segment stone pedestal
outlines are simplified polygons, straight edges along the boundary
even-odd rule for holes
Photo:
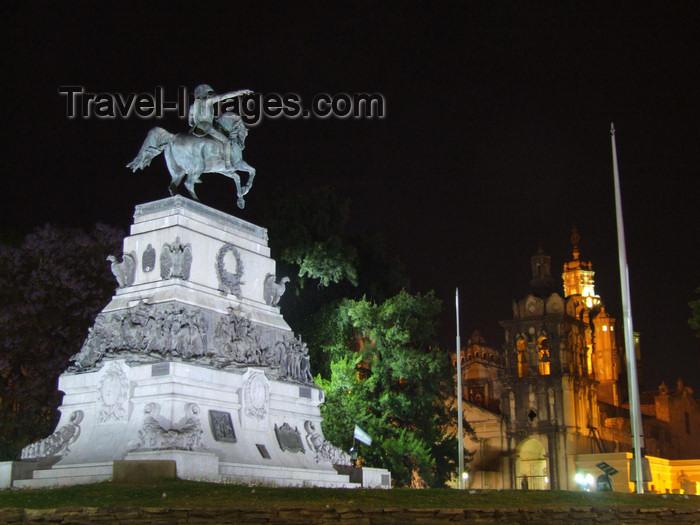
[[[350,481],[360,484],[365,488],[390,489],[391,487],[391,475],[389,471],[385,469],[380,469],[364,467],[352,469],[350,476]]]
[[[282,485],[354,487],[347,475],[338,475],[333,464],[349,465],[349,455],[324,441],[319,408],[324,392],[313,383],[306,344],[295,338],[276,306],[284,287],[275,276],[275,261],[269,257],[267,230],[179,196],[137,206],[130,234],[124,241],[122,258],[112,258],[112,269],[120,285],[111,301],[101,312],[70,368],[59,378],[59,389],[65,393],[58,428],[51,436],[22,450],[21,479],[13,479],[12,486],[68,485],[111,478],[114,460],[176,460],[178,477],[189,479],[257,481]]]

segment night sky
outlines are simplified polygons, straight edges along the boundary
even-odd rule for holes
[[[462,338],[479,329],[494,348],[501,348],[504,334],[497,321],[512,317],[511,301],[526,296],[530,274],[529,258],[541,247],[552,256],[553,277],[560,283],[561,267],[571,257],[570,233],[574,223],[581,234],[580,255],[596,269],[596,289],[611,315],[622,318],[609,125],[616,126],[635,331],[641,332],[643,363],[641,385],[652,390],[663,380],[674,385],[679,375],[699,393],[700,346],[687,324],[695,288],[700,286],[699,256],[700,140],[698,105],[700,8],[697,3],[532,3],[463,2],[457,11],[440,2],[415,8],[346,2],[332,10],[265,3],[209,2],[182,10],[173,4],[138,6],[69,3],[64,7],[42,7],[11,2],[2,6],[2,139],[5,147],[0,215],[3,229],[26,232],[47,222],[86,227],[98,221],[128,229],[135,205],[168,196],[169,176],[162,156],[135,175],[124,167],[135,156],[149,129],[157,125],[174,132],[186,132],[188,123],[171,114],[162,119],[68,119],[59,86],[82,85],[87,92],[148,93],[163,85],[166,99],[175,99],[178,87],[209,83],[218,93],[247,88],[259,93],[298,93],[306,102],[319,93],[380,93],[386,98],[386,119],[268,119],[250,129],[244,157],[259,173],[244,210],[236,209],[234,183],[220,175],[205,175],[198,191],[202,202],[255,223],[271,205],[273,188],[291,191],[330,184],[353,200],[352,230],[382,233],[407,268],[414,292],[434,289],[445,305],[444,340],[454,346],[454,288],[460,287]]]

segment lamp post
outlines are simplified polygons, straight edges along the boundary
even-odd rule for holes
[[[461,357],[460,327],[459,316],[459,295],[458,288],[456,288],[455,304],[456,306],[456,357],[457,379],[457,397],[458,419],[458,465],[459,489],[464,489],[464,465],[463,442],[463,418],[462,395]]]

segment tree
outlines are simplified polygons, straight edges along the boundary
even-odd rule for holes
[[[341,301],[348,298],[357,299],[366,296],[381,302],[409,285],[399,260],[386,252],[386,244],[379,236],[363,233],[351,235],[349,228],[351,202],[338,194],[332,187],[324,186],[310,191],[278,196],[273,199],[276,205],[270,208],[269,215],[264,221],[269,231],[272,255],[277,263],[277,275],[290,277],[286,292],[280,302],[281,311],[294,332],[302,336],[309,348],[313,370],[326,378],[330,377],[329,356],[323,349],[328,321]]]
[[[67,368],[70,356],[78,352],[96,316],[107,303],[115,290],[116,282],[105,259],[110,254],[121,253],[122,231],[98,224],[89,232],[46,225],[25,237],[20,246],[0,245],[0,422],[0,458],[14,459],[23,446],[51,433],[57,422],[56,407],[60,405],[62,394],[56,390],[58,376]]]
[[[352,245],[346,242],[346,228],[349,218],[350,201],[338,196],[331,187],[321,187],[308,192],[294,194],[290,197],[281,197],[275,201],[277,205],[272,209],[273,213],[269,219],[270,243],[274,250],[277,258],[283,265],[289,265],[295,268],[298,279],[298,288],[302,289],[312,282],[316,283],[319,289],[345,280],[353,286],[358,286],[357,267],[357,251]]]
[[[446,429],[453,416],[448,410],[446,393],[451,391],[452,382],[449,356],[436,347],[436,320],[442,306],[432,292],[426,295],[413,295],[402,291],[378,305],[365,299],[343,301],[328,320],[326,350],[331,356],[331,376],[330,380],[316,379],[326,392],[326,403],[321,407],[324,420],[324,433],[329,440],[347,450],[352,444],[353,431],[355,423],[374,437],[371,447],[355,444],[361,452],[363,461],[372,466],[389,468],[398,486],[408,486],[417,473],[428,484],[442,487],[453,472],[457,438]]]

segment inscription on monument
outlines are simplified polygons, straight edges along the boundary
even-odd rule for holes
[[[256,444],[256,446],[259,452],[264,459],[271,459],[271,457],[265,445],[263,444]]]
[[[299,397],[311,399],[312,397],[312,392],[310,388],[301,386],[299,388]]]
[[[299,452],[303,453],[305,452],[301,435],[298,428],[293,428],[287,423],[285,423],[279,428],[276,423],[274,429],[281,450],[295,453]]]
[[[153,377],[162,376],[166,376],[170,374],[170,362],[163,362],[161,363],[157,363],[152,365],[151,370],[151,376]]]
[[[209,419],[211,431],[213,436],[216,441],[235,443],[237,442],[230,413],[214,410],[209,410]]]

